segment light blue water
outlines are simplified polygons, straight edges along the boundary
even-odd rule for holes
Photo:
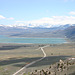
[[[28,43],[41,44],[59,44],[67,42],[66,41],[64,38],[23,38],[17,37],[19,38],[9,37],[1,35],[0,35],[0,43]]]

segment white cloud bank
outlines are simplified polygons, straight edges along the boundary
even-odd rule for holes
[[[47,27],[56,26],[68,24],[75,24],[75,17],[73,16],[51,16],[53,17],[48,18],[50,17],[46,17],[38,20],[26,21],[16,21],[16,24],[15,25],[21,26],[34,27],[39,27],[39,26],[43,27]]]
[[[14,18],[13,17],[7,18],[2,15],[0,15],[0,20],[4,19],[9,20],[13,20]]]
[[[8,20],[14,20],[14,18],[12,17],[8,18],[6,19]]]
[[[0,14],[0,19],[5,19],[5,17],[1,15]]]
[[[59,16],[45,17],[37,20],[25,21],[16,21],[16,23],[12,25],[6,25],[8,26],[12,26],[10,27],[14,26],[18,26],[19,28],[19,26],[32,27],[45,27],[49,28],[50,27],[63,25],[68,24],[73,25],[71,24],[75,24],[75,15],[74,17],[75,13],[74,11],[68,13],[73,16]],[[2,19],[9,20],[13,20],[14,18],[13,17],[7,18],[1,15],[0,16],[0,21]]]
[[[73,11],[68,14],[72,15],[75,15],[75,11]]]

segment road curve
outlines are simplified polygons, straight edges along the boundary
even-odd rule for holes
[[[22,68],[13,74],[14,75],[20,75],[24,74],[20,72],[25,69],[31,65],[39,61],[43,60],[46,56],[46,54],[43,48],[48,47],[50,45],[45,45],[47,46],[39,47],[39,50],[40,48],[43,53],[43,57],[30,63],[26,65]]]

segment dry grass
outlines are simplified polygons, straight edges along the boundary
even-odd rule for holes
[[[65,56],[73,56],[74,58],[75,54],[75,44],[56,44],[52,45],[49,45],[51,46],[44,49],[48,57],[49,56],[62,56],[60,55]]]
[[[31,62],[38,59],[43,56],[43,54],[41,50],[39,49],[40,50],[35,50],[41,46],[45,46],[44,45],[40,45],[34,44],[36,45],[32,44],[0,44],[0,74],[3,75],[10,75],[17,71],[18,70],[22,67]],[[49,47],[45,48],[44,49],[47,55],[47,56],[48,57],[43,60],[33,65],[26,69],[26,72],[28,72],[32,71],[36,69],[40,69],[49,67],[50,64],[57,62],[61,59],[63,59],[63,60],[67,58],[69,56],[75,57],[75,44],[51,44]]]
[[[27,64],[33,61],[38,59],[43,56],[42,51],[40,50],[35,50],[40,47],[38,46],[40,45],[26,44],[0,44],[0,74],[3,75],[11,75],[12,74]]]

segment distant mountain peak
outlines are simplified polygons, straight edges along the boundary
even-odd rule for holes
[[[25,25],[27,24],[21,24],[9,25],[5,25],[1,24],[0,26],[2,27],[9,28],[7,27],[12,27],[24,29],[31,28],[56,28],[54,27],[62,28],[66,28],[70,26],[75,26],[75,24],[71,24],[59,25],[51,25],[47,23],[42,23],[44,24],[31,24]]]

